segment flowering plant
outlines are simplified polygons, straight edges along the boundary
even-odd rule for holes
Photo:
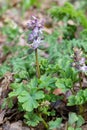
[[[82,57],[82,51],[80,49],[76,48],[72,49],[74,50],[74,63],[76,68],[81,72],[86,72],[87,71],[87,67],[85,63],[85,59],[86,58]]]
[[[41,44],[43,41],[43,21],[41,21],[35,17],[33,15],[30,21],[29,20],[28,27],[30,31],[31,31],[28,37],[28,41],[31,46],[32,49],[35,50],[36,62],[36,68],[37,72],[35,73],[37,73],[37,77],[40,78],[40,69],[38,59],[38,54],[37,49]]]
[[[33,15],[32,17],[28,24],[28,27],[31,32],[28,37],[28,41],[31,45],[31,46],[34,50],[38,48],[43,41],[43,21],[38,21],[40,20],[35,17]]]
[[[87,101],[87,89],[84,89],[83,82],[84,77],[86,76],[84,72],[87,70],[87,68],[84,50],[83,49],[84,56],[83,58],[82,52],[79,48],[78,50],[79,45],[76,45],[78,40],[76,38],[73,43],[73,41],[66,40],[61,44],[57,44],[58,38],[58,32],[56,31],[51,35],[45,35],[46,41],[51,44],[48,49],[47,47],[45,51],[45,52],[49,57],[49,59],[46,59],[46,57],[41,57],[39,54],[40,60],[39,62],[38,53],[38,49],[41,44],[42,44],[43,40],[43,21],[42,21],[37,18],[33,16],[32,17],[30,21],[29,20],[28,27],[29,31],[28,38],[29,47],[35,52],[36,64],[36,71],[34,65],[34,60],[33,55],[28,55],[26,51],[30,49],[28,48],[23,47],[23,51],[21,51],[21,46],[20,48],[20,52],[18,49],[18,57],[12,57],[12,59],[7,67],[11,68],[12,65],[12,67],[11,72],[15,72],[14,75],[14,80],[12,84],[11,82],[11,90],[12,90],[9,94],[8,101],[9,106],[12,106],[12,100],[16,97],[17,99],[18,107],[20,111],[24,112],[23,114],[25,121],[29,126],[31,129],[31,127],[35,127],[40,124],[38,123],[44,124],[45,129],[50,129],[59,128],[61,125],[62,119],[66,121],[70,112],[75,111],[77,114],[77,109],[75,109],[76,107],[80,107],[79,113],[83,112],[82,109],[83,111],[82,105],[86,103]],[[69,124],[72,125],[76,123],[77,127],[81,127],[77,125],[78,123],[81,118],[74,113],[72,113],[69,117]],[[74,60],[71,59],[71,57],[74,52]],[[85,42],[81,42],[81,46],[84,45],[85,47]],[[74,63],[75,67],[71,66],[72,62]],[[3,68],[3,74],[5,69],[10,70],[4,67]],[[77,47],[72,50],[73,46],[77,46]],[[70,120],[74,118],[75,116],[75,120]],[[2,69],[0,69],[1,71],[1,75],[2,73]],[[83,121],[79,124],[81,125]],[[37,73],[37,77],[35,76]],[[11,101],[10,103],[9,101],[10,99]],[[14,107],[14,103],[13,101],[13,105]],[[75,45],[72,44],[75,43]]]

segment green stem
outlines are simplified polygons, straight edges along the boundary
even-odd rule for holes
[[[36,61],[36,69],[37,77],[40,78],[40,71],[38,58],[38,54],[37,49],[35,49],[35,53]]]
[[[79,75],[79,79],[80,91],[82,88],[82,73],[80,71]],[[82,115],[84,111],[84,108],[82,103],[79,107],[79,114]]]
[[[42,122],[44,125],[46,129],[48,129],[48,125],[44,119],[42,117],[41,113],[39,114],[40,118],[41,116]]]
[[[82,103],[79,107],[79,114],[83,116],[84,111],[84,107]]]
[[[71,91],[74,96],[76,94],[73,87],[71,90]]]

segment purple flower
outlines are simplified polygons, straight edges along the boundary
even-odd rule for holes
[[[85,58],[82,57],[80,61],[79,62],[80,65],[84,65],[85,63]]]
[[[74,66],[79,70],[77,71],[87,72],[87,67],[85,63],[85,59],[86,58],[82,57],[82,53],[81,49],[76,48],[72,49],[74,50]]]
[[[80,61],[79,59],[79,70],[83,72],[87,72],[87,66],[85,64],[85,58],[83,56]]]
[[[33,42],[34,37],[33,34],[29,34],[28,40],[30,43]]]
[[[38,37],[40,32],[39,31],[38,26],[37,28],[36,26],[32,32],[34,36],[34,38],[37,38]]]
[[[79,66],[79,70],[83,72],[87,72],[87,66],[85,65],[80,67]]]
[[[37,39],[36,38],[32,44],[32,47],[34,50],[39,47],[39,45],[43,42],[41,38],[39,36]]]
[[[43,22],[37,19],[36,17],[32,16],[32,17],[28,24],[28,27],[31,32],[29,35],[28,40],[29,44],[30,42],[33,49],[37,49],[42,42],[43,40],[42,41],[43,37]]]
[[[32,17],[28,24],[28,28],[31,30],[33,30],[36,25],[37,21],[37,18],[33,16]]]

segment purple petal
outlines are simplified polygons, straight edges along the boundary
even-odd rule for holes
[[[27,24],[29,29],[32,30],[34,29],[35,25],[35,23],[34,25],[31,21]]]
[[[35,49],[39,47],[39,46],[42,42],[41,38],[39,37],[35,40],[34,41],[32,44],[32,48]]]
[[[31,44],[31,45],[33,49],[34,49],[38,48],[42,41],[43,37],[42,36],[43,32],[42,27],[43,29],[43,22],[38,20],[36,17],[32,16],[32,17],[28,24],[28,27],[31,31],[30,35],[29,33],[28,41],[33,44]]]
[[[34,16],[33,15],[31,19],[36,20],[38,19]]]
[[[33,35],[35,38],[38,37],[39,33],[39,31],[38,27],[35,27],[33,31],[32,30]]]
[[[87,72],[87,66],[85,65],[81,67],[78,69],[84,72]]]
[[[33,42],[34,38],[33,34],[29,34],[28,40],[29,42]]]
[[[80,65],[84,65],[85,63],[85,58],[81,58],[81,60],[79,62]]]

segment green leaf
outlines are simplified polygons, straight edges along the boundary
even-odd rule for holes
[[[46,90],[50,90],[51,88],[51,86],[52,88],[54,84],[53,84],[55,80],[55,79],[49,76],[44,75],[42,76],[41,77],[39,81],[39,88],[46,88]]]
[[[81,125],[85,123],[85,122],[84,118],[80,115],[78,116],[78,120],[76,124],[77,124],[77,127],[83,126]]]
[[[39,104],[38,103],[27,91],[23,91],[18,97],[19,102],[23,104],[22,105],[23,109],[30,112],[31,111],[35,108],[37,108]]]
[[[0,77],[3,77],[5,73],[11,71],[11,67],[8,65],[4,63],[2,64],[4,65],[0,66]]]
[[[10,98],[15,97],[21,94],[22,92],[22,91],[26,90],[25,85],[24,87],[23,83],[18,84],[20,83],[13,83],[12,82],[11,87],[13,90],[13,91],[9,93],[9,96]]]
[[[49,12],[53,18],[56,18],[58,20],[66,20],[70,19],[75,20],[77,24],[80,23],[83,27],[87,28],[87,21],[86,17],[82,11],[80,10],[76,11],[78,10],[75,10],[73,5],[68,2],[66,2],[62,7],[54,6],[52,6],[54,7],[50,9]]]
[[[68,126],[68,130],[76,130],[74,128],[70,126],[69,128]]]
[[[76,100],[74,95],[71,95],[68,99],[68,104],[66,105],[71,106],[72,106],[76,104]]]
[[[77,120],[78,122],[78,115],[77,117],[76,113],[69,113],[69,121],[68,121],[70,125],[73,125]]]
[[[86,102],[87,100],[87,89],[85,89],[83,93],[85,100]]]
[[[84,103],[85,102],[84,95],[84,90],[79,90],[75,98],[76,98],[76,104],[79,105]]]
[[[58,118],[54,121],[50,121],[49,124],[49,130],[51,130],[56,128],[60,128],[62,120],[62,118]]]
[[[28,72],[25,70],[21,71],[19,73],[19,78],[24,79],[28,77]]]
[[[38,104],[37,100],[45,98],[44,97],[44,95],[42,91],[37,91],[34,93],[30,94],[29,92],[25,91],[24,91],[18,96],[18,100],[21,104],[22,102],[22,106],[24,110],[31,112],[33,109],[38,107],[39,103]]]
[[[43,91],[38,91],[33,95],[35,99],[40,100],[38,99],[43,99],[44,98],[44,94]]]
[[[34,77],[31,81],[29,85],[29,88],[36,88],[38,85],[38,79]]]
[[[77,128],[74,130],[82,130],[82,128]]]
[[[22,5],[23,11],[24,11],[29,8],[31,4],[31,0],[22,0]]]
[[[42,119],[36,114],[35,114],[32,112],[27,112],[24,116],[26,120],[26,124],[29,126],[33,126],[33,127],[37,126]]]
[[[71,88],[72,87],[72,83],[71,79],[61,78],[62,79],[58,79],[56,83],[56,85],[57,87],[62,89],[63,92],[65,92]]]

